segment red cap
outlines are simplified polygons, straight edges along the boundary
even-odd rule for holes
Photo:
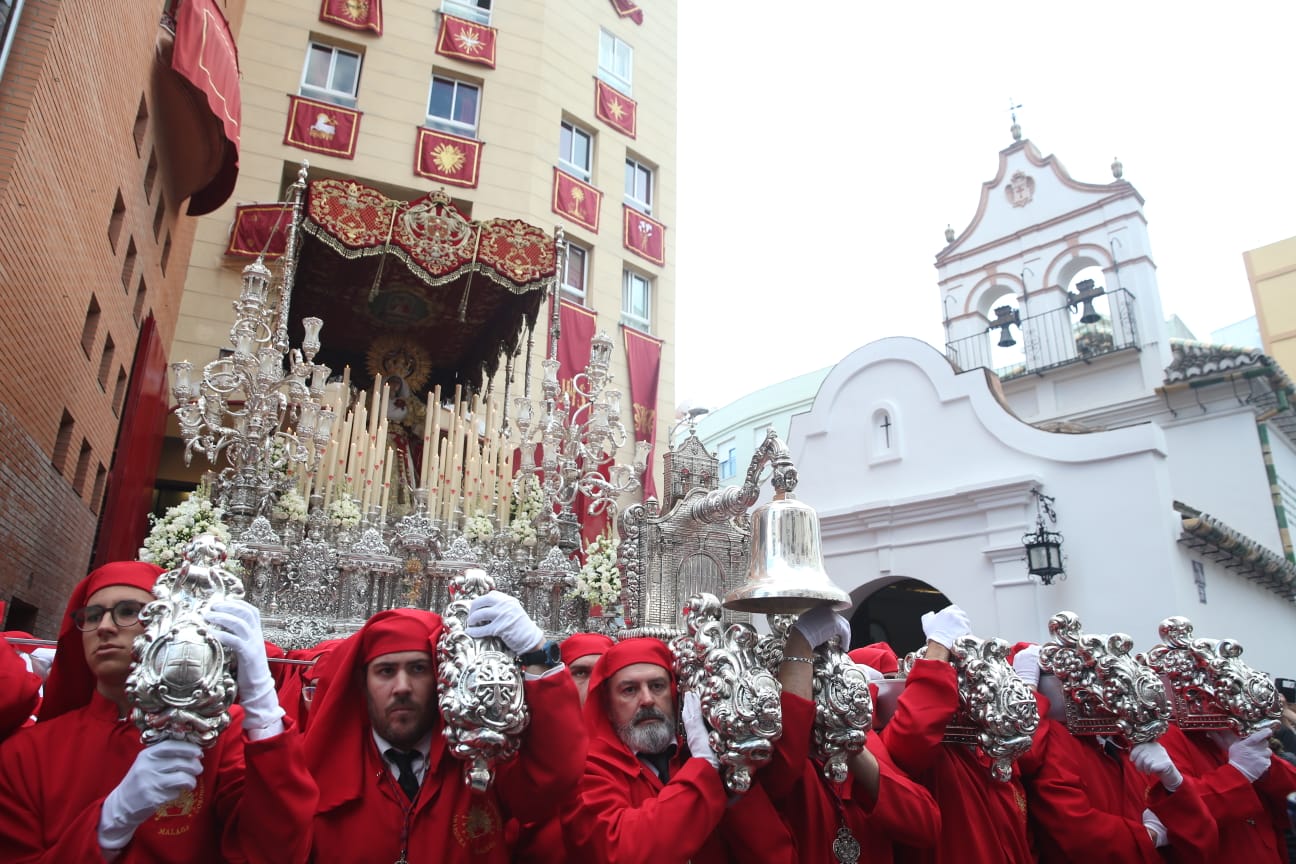
[[[373,746],[362,672],[370,660],[383,654],[409,650],[426,651],[435,659],[435,649],[443,627],[442,617],[432,612],[403,608],[383,611],[371,617],[362,629],[331,650],[316,664],[317,690],[312,702],[304,746],[307,765],[321,789],[319,808],[325,810],[359,798],[363,791],[364,749]],[[433,734],[433,747],[443,746],[444,736]]]
[[[45,721],[87,705],[96,687],[96,680],[85,659],[81,641],[81,633],[73,621],[72,614],[86,605],[88,598],[103,588],[121,585],[128,586],[151,592],[155,583],[164,570],[154,564],[136,561],[107,563],[88,574],[73,590],[61,623],[55,655],[45,687],[39,719]]]
[[[898,659],[896,654],[889,644],[881,641],[850,651],[848,655],[854,663],[870,666],[884,675],[890,675],[898,672]]]
[[[616,643],[611,638],[603,634],[593,633],[575,633],[563,640],[559,645],[562,662],[569,665],[578,658],[591,655],[602,655]]]

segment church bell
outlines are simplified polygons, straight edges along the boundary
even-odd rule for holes
[[[850,595],[832,583],[825,570],[822,558],[819,519],[814,509],[790,497],[781,497],[758,508],[752,515],[751,553],[746,583],[725,596],[723,605],[730,610],[766,614],[797,614],[815,606],[829,605],[840,611],[851,607]]]

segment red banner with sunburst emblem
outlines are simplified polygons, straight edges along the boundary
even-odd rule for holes
[[[482,142],[418,126],[415,157],[414,173],[419,176],[462,187],[477,187]]]
[[[623,205],[623,245],[632,252],[660,266],[665,266],[665,226],[628,205]]]
[[[637,129],[637,103],[600,79],[596,79],[596,117],[631,138],[635,138]]]
[[[443,14],[435,52],[443,56],[486,66],[493,69],[496,64],[496,32],[495,28]]]
[[[268,260],[282,256],[286,246],[286,232],[291,219],[291,210],[284,203],[243,205],[237,207],[225,255],[244,257],[256,257],[263,254]]]
[[[639,5],[633,0],[611,0],[611,4],[617,13],[619,17],[628,18],[633,21],[636,25],[642,25],[644,18],[643,12]]]
[[[642,480],[645,499],[656,494],[655,480],[653,476],[653,453],[656,444],[657,426],[657,409],[661,354],[663,341],[622,324],[627,359],[632,405],[634,440],[647,442],[650,447]]]
[[[383,35],[381,0],[322,0],[320,15],[321,21],[353,30],[362,31],[368,30],[378,35]]]
[[[323,153],[349,159],[354,159],[359,125],[362,112],[344,108],[332,104],[290,95],[290,107],[285,135],[283,143],[313,152]]]
[[[599,225],[602,193],[594,187],[575,178],[555,167],[552,203],[552,211],[597,234]]]

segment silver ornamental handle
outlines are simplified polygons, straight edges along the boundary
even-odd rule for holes
[[[139,613],[145,629],[132,646],[138,660],[126,683],[126,694],[132,704],[131,719],[141,729],[144,745],[175,738],[209,748],[230,722],[229,709],[235,698],[236,688],[225,651],[204,618],[210,605],[230,597],[243,597],[244,590],[240,578],[225,567],[227,551],[223,542],[213,534],[198,535],[185,547],[183,564],[159,576],[153,591],[156,598]]]

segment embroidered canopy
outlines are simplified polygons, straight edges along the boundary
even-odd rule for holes
[[[503,353],[515,351],[524,325],[533,326],[555,271],[555,238],[521,220],[495,219],[476,222],[466,219],[442,190],[409,202],[393,199],[373,188],[351,180],[319,179],[309,183],[301,255],[294,291],[292,319],[315,314],[326,322],[325,346],[346,357],[361,356],[378,333],[400,333],[424,347],[431,356],[434,380],[446,382],[493,374]],[[322,360],[335,365],[337,358]]]

